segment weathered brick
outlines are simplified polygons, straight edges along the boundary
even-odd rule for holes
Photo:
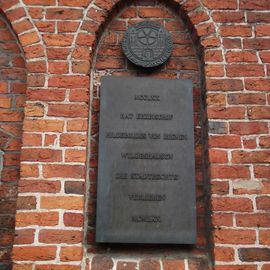
[[[13,259],[17,261],[30,261],[28,260],[37,261],[35,260],[42,261],[46,261],[55,259],[56,253],[56,247],[54,246],[45,246],[47,247],[41,246],[34,246],[36,247],[25,246],[21,247],[15,246],[13,249]]]
[[[24,227],[33,225],[46,226],[53,226],[58,225],[58,218],[59,216],[57,212],[53,212],[47,213],[49,212],[41,212],[37,213],[33,212],[21,212],[16,214],[16,226],[19,227]]]
[[[270,249],[266,248],[240,248],[238,252],[239,252],[239,257],[241,261],[253,262],[258,261],[269,261],[270,259]]]
[[[83,197],[67,196],[42,196],[41,199],[40,205],[42,209],[57,209],[76,210],[82,210],[83,208],[83,204],[84,202]]]
[[[68,230],[45,229],[39,231],[39,242],[42,243],[53,244],[60,243],[73,244],[77,244],[81,242],[83,234],[82,231]]]

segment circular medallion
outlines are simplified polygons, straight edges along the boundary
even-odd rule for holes
[[[169,57],[171,53],[172,49],[172,40],[169,32],[161,25],[151,21],[145,21],[134,25],[128,28],[123,40],[122,45],[124,53],[129,60],[135,64],[144,67],[155,67],[160,65],[164,63]]]

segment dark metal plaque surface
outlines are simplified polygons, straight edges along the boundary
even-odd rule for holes
[[[101,100],[99,146],[98,180],[96,242],[137,243],[194,244],[196,236],[195,186],[193,112],[192,83],[188,80],[177,80],[123,77],[103,77],[101,87]]]
[[[157,23],[150,21],[145,21],[140,23],[130,26],[127,31],[122,42],[123,51],[128,59],[135,64],[144,67],[154,67],[158,66],[162,64],[168,59],[171,54],[172,50],[172,40],[169,32],[161,25]]]

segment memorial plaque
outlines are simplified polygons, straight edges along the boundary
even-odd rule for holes
[[[188,80],[181,80],[123,77],[103,77],[101,85],[101,98],[99,148],[98,177],[97,210],[96,241],[102,243],[143,243],[176,244],[195,244],[196,238],[195,176],[192,83]]]
[[[131,26],[130,26],[126,32],[122,42],[122,46],[124,53],[129,60],[135,64],[146,68],[159,66],[160,65],[167,61],[171,54],[172,50],[172,41],[170,33],[161,25],[155,22],[151,21],[144,21]]]

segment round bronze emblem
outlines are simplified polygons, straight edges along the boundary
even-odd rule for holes
[[[160,65],[166,61],[169,57],[171,53],[172,49],[172,40],[169,32],[161,25],[151,21],[144,21],[128,28],[123,40],[122,45],[124,53],[129,60],[135,64],[144,67],[155,67]]]

